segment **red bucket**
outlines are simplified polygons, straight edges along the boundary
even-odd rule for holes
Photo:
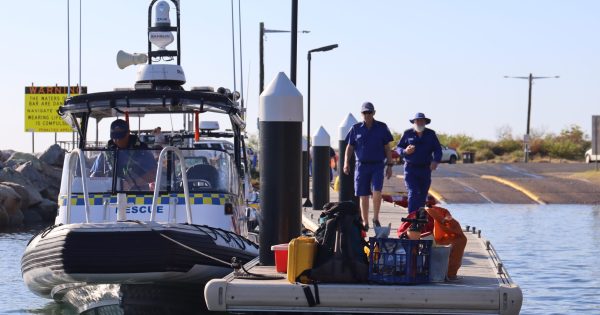
[[[276,271],[280,273],[287,273],[288,250],[288,248],[289,244],[285,243],[287,244],[272,245],[271,249],[275,254],[275,263]]]

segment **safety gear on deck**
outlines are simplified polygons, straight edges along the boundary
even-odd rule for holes
[[[448,278],[455,278],[462,263],[462,259],[467,241],[459,222],[455,220],[447,209],[435,206],[427,209],[426,210],[433,219],[434,223],[433,233],[435,242],[440,245],[452,245],[452,246],[449,258],[448,272],[447,274]]]
[[[307,272],[309,278],[314,281],[323,282],[352,283],[365,282],[368,277],[368,259],[364,252],[364,248],[367,244],[362,237],[363,227],[358,207],[354,202],[348,201],[336,203],[329,203],[324,206],[326,210],[322,212],[319,221],[321,225],[315,234],[318,243],[317,248],[317,253],[314,266],[311,270]]]

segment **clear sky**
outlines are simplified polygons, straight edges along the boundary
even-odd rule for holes
[[[532,128],[554,133],[572,124],[579,124],[588,134],[591,128],[591,115],[600,113],[600,41],[598,41],[600,2],[579,0],[565,1],[475,1],[403,1],[299,0],[299,28],[312,31],[298,36],[298,88],[304,95],[306,104],[307,72],[306,52],[310,49],[335,43],[341,47],[329,52],[312,54],[312,133],[322,124],[329,132],[335,145],[340,122],[351,111],[358,119],[360,104],[369,99],[377,109],[376,118],[386,122],[392,130],[401,131],[409,127],[408,119],[418,111],[424,112],[433,119],[432,128],[443,133],[463,133],[479,138],[495,139],[497,128],[508,125],[519,137],[524,133],[526,124],[527,80],[504,79],[503,75],[560,75],[561,79],[541,80],[535,83],[533,90]],[[67,85],[67,0],[22,0],[3,2],[2,35],[6,44],[2,50],[2,84],[4,113],[0,125],[0,149],[31,150],[31,135],[24,131],[24,85]],[[116,51],[146,52],[147,0],[83,0],[82,82],[90,93],[134,85],[135,67],[119,70],[115,62]],[[227,0],[182,0],[182,62],[188,81],[187,86],[233,86],[231,41],[231,3]],[[249,132],[255,132],[258,101],[258,39],[259,22],[264,21],[267,29],[290,29],[290,0],[241,0],[244,85],[247,93]],[[289,73],[290,34],[268,34],[265,43],[265,80],[267,84],[280,70]],[[79,0],[71,0],[71,82],[76,85],[78,78],[78,23]],[[53,142],[54,135],[37,133],[36,152]],[[108,136],[107,124],[101,125],[101,139]],[[71,134],[61,134],[58,139],[69,139]]]

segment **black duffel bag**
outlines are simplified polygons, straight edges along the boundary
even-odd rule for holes
[[[315,233],[317,241],[317,253],[313,267],[307,274],[310,279],[317,282],[332,283],[351,283],[366,282],[368,278],[368,258],[364,251],[364,247],[369,245],[364,240],[362,234],[364,229],[357,205],[349,200],[343,202],[326,204],[320,218],[321,225]]]

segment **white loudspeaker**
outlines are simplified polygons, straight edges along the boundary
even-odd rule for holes
[[[143,64],[147,62],[147,55],[138,53],[134,53],[132,54],[125,52],[121,49],[117,54],[116,58],[117,64],[120,69],[123,69],[131,65]]]

